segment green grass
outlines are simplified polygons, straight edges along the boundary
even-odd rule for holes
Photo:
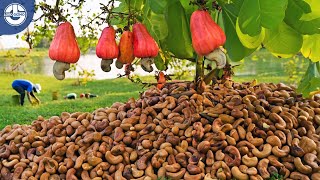
[[[0,129],[9,124],[29,124],[40,115],[46,118],[61,114],[61,112],[91,112],[98,108],[110,106],[115,102],[126,102],[130,97],[139,98],[139,92],[143,91],[142,86],[137,85],[124,78],[111,80],[101,80],[88,82],[86,86],[74,86],[75,79],[68,79],[61,81],[59,81],[52,77],[48,77],[40,75],[0,73],[0,92],[1,96],[0,105]],[[40,94],[36,94],[42,102],[40,106],[31,106],[26,97],[25,98],[25,105],[23,106],[13,105],[12,96],[17,94],[17,92],[11,88],[11,82],[16,79],[27,79],[34,83],[40,83],[42,86],[42,90]],[[71,92],[75,93],[79,96],[80,93],[90,93],[99,95],[99,98],[86,99],[66,100],[62,97]],[[58,91],[59,95],[59,99],[54,101],[52,99],[52,92]]]

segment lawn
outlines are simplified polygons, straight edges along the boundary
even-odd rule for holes
[[[40,75],[0,73],[0,93],[2,97],[0,103],[0,129],[9,124],[13,124],[17,123],[22,124],[29,124],[40,115],[46,118],[60,114],[65,111],[70,112],[91,112],[98,108],[110,106],[115,102],[126,102],[130,97],[139,98],[139,92],[143,91],[142,86],[137,85],[124,78],[111,80],[106,80],[92,81],[88,82],[86,86],[77,86],[73,85],[75,81],[74,79],[67,79],[63,81],[59,81],[52,77],[48,77]],[[18,94],[11,88],[11,84],[14,79],[27,79],[34,83],[39,83],[42,85],[42,89],[41,93],[37,95],[42,102],[41,106],[32,106],[25,97],[25,106],[21,107],[13,104],[12,95]],[[71,92],[78,94],[91,92],[90,93],[99,95],[99,98],[86,99],[66,100],[62,97]],[[58,91],[59,99],[54,101],[52,99],[52,94],[54,91]]]

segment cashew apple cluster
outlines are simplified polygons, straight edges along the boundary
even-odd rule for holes
[[[69,180],[84,179],[110,179],[143,179],[154,180],[165,177],[173,180],[180,179],[203,179],[207,180],[218,179],[269,179],[275,174],[279,174],[285,179],[319,179],[320,175],[319,161],[320,155],[320,96],[315,96],[311,99],[305,99],[295,92],[293,88],[280,83],[276,85],[264,83],[254,86],[249,83],[238,84],[228,80],[211,86],[206,86],[203,94],[197,94],[192,83],[185,83],[165,84],[161,90],[155,87],[146,91],[136,100],[132,98],[125,103],[114,103],[111,107],[98,109],[91,113],[76,112],[72,113],[64,112],[59,116],[54,116],[46,120],[40,116],[30,125],[9,125],[0,131],[0,179],[65,179]]]
[[[96,53],[99,58],[102,58],[101,67],[103,71],[108,72],[111,70],[111,64],[113,63],[113,59],[117,58],[116,67],[120,69],[123,67],[123,64],[131,64],[136,57],[141,59],[141,65],[142,69],[148,72],[152,72],[153,70],[152,63],[153,65],[153,58],[157,56],[159,51],[159,48],[156,42],[149,33],[145,27],[142,23],[137,23],[133,25],[133,33],[128,30],[124,31],[120,39],[119,48],[115,39],[115,31],[112,26],[105,28],[102,33],[97,45],[96,49]]]

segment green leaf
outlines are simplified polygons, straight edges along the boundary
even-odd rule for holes
[[[112,9],[112,12],[114,12],[127,13],[129,10],[127,3],[123,2],[119,4],[119,6]]]
[[[303,0],[310,5],[311,11],[312,12],[303,14],[300,20],[307,21],[314,20],[312,19],[319,18],[320,16],[320,4],[318,0]]]
[[[236,31],[240,41],[246,48],[254,49],[260,46],[260,45],[264,39],[265,35],[265,29],[263,28],[259,35],[252,37],[246,34],[242,33],[238,23],[238,19],[237,18],[236,27]]]
[[[164,12],[164,10],[167,4],[167,0],[147,0],[149,5],[150,5],[151,10],[155,13],[158,14],[163,14]]]
[[[141,11],[145,2],[145,0],[126,0],[126,4],[130,5],[129,4],[130,1],[131,8],[138,11]]]
[[[239,23],[241,31],[245,34],[247,34],[251,36],[255,36],[259,35],[261,31],[261,27],[264,27],[269,29],[273,29],[277,27],[283,20],[285,16],[285,11],[287,7],[288,0],[244,0],[239,14]]]
[[[167,69],[165,62],[165,60],[160,54],[160,52],[157,57],[154,58],[154,62],[156,66],[157,69],[163,71],[163,70]]]
[[[222,13],[224,26],[225,33],[227,38],[226,40],[225,47],[227,51],[229,58],[233,61],[239,61],[241,60],[255,51],[255,49],[249,49],[243,46],[238,37],[236,31],[236,22],[243,0],[239,0],[234,2],[234,3],[229,4],[225,4],[220,0],[218,0],[219,4],[222,8],[223,9]]]
[[[303,44],[301,49],[301,53],[302,53],[304,57],[309,58],[314,62],[316,62],[320,61],[320,50],[319,52],[320,46],[320,34],[316,34],[312,35],[304,35],[303,38]]]
[[[167,37],[168,33],[168,30],[167,23],[166,23],[164,15],[156,14],[152,12],[150,8],[146,7],[148,6],[147,4],[144,8],[143,20],[142,22],[146,27],[151,35],[158,43],[159,45],[159,41]]]
[[[308,68],[305,74],[302,78],[302,80],[301,80],[297,90],[298,92],[303,94],[304,97],[308,97],[310,93],[310,92],[314,91],[319,90],[320,84],[320,62],[314,63],[310,61],[309,67]]]
[[[176,56],[176,57],[181,59],[188,58],[192,58],[193,56],[193,50],[190,31],[186,18],[185,12],[179,0],[171,0],[167,5],[165,9],[165,17],[168,27],[168,36],[166,39],[166,46],[170,52]]]
[[[284,21],[290,26],[294,29],[303,34],[313,34],[320,33],[320,16],[318,10],[319,12],[320,7],[319,7],[319,3],[315,3],[315,1],[309,0],[290,0],[288,4]],[[309,4],[304,1],[310,1]],[[315,9],[315,7],[318,7],[318,9]]]
[[[185,10],[186,15],[188,23],[190,22],[190,18],[192,13],[198,9],[197,6],[188,4],[190,3],[190,0],[180,0],[181,3]]]
[[[272,53],[279,56],[284,57],[289,57],[294,55],[298,53],[301,47],[302,47],[303,39],[302,35],[297,32],[289,26],[283,22],[283,23],[280,24],[278,28],[272,30],[266,29],[266,33],[265,38],[263,42],[264,46]]]

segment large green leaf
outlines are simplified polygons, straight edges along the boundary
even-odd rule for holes
[[[240,41],[246,48],[254,49],[260,46],[263,40],[264,40],[265,34],[265,29],[263,28],[259,35],[252,37],[246,34],[242,33],[238,23],[238,19],[237,18],[236,27],[236,31]]]
[[[190,18],[192,13],[198,9],[197,6],[191,5],[190,4],[190,0],[180,0],[181,3],[185,10],[186,15],[188,23],[190,22]]]
[[[300,20],[307,21],[308,21],[312,20],[316,18],[320,18],[320,5],[319,0],[303,0],[310,5],[311,11],[310,13],[304,14],[302,16]]]
[[[224,4],[222,0],[219,0],[219,5],[223,8],[222,15],[224,26],[225,33],[227,38],[226,39],[225,47],[227,51],[229,58],[233,61],[239,61],[241,60],[255,51],[255,49],[249,49],[243,46],[238,37],[236,31],[236,22],[240,8],[243,2],[243,0],[239,0],[234,2],[235,3],[228,4]]]
[[[259,35],[261,31],[261,27],[264,27],[269,29],[273,29],[277,27],[283,20],[285,16],[285,11],[287,6],[288,0],[244,0],[239,14],[239,23],[241,31],[245,34],[247,34],[251,36],[255,36]]]
[[[313,62],[317,62],[320,61],[320,34],[316,34],[312,35],[307,35],[303,36],[303,44],[301,49],[301,53],[307,58],[310,58]]]
[[[158,14],[164,14],[164,10],[167,4],[167,0],[147,0],[149,5],[150,5],[151,10],[155,13]]]
[[[152,11],[151,10],[147,2],[143,10],[144,11],[143,18],[143,22],[142,22],[146,27],[151,35],[158,43],[159,45],[160,40],[161,40],[167,37],[168,33],[168,30],[167,23],[166,23],[164,15],[156,14]]]
[[[319,5],[320,3],[312,0],[290,0],[286,11],[285,19],[284,19],[287,24],[299,32],[303,34],[311,34],[320,33],[320,17],[319,12],[320,8]]]
[[[179,0],[171,0],[167,5],[165,9],[165,17],[168,27],[168,36],[166,39],[166,46],[171,53],[173,53],[176,57],[181,59],[188,58],[192,58],[193,56],[193,50],[189,27],[186,18],[185,12]]]
[[[294,55],[298,53],[302,46],[303,40],[303,39],[302,35],[283,22],[278,27],[278,28],[270,30],[271,29],[266,29],[266,33],[265,38],[263,42],[264,46],[272,53],[278,56],[285,57],[289,57]]]
[[[132,9],[133,7],[133,9],[138,11],[142,10],[143,6],[145,2],[145,0],[126,0],[126,2],[129,6],[129,1]]]
[[[319,90],[320,86],[320,62],[314,63],[310,61],[310,63],[306,73],[305,74],[302,78],[302,79],[298,87],[297,91],[303,94],[304,97],[308,97],[310,92],[314,91]]]

